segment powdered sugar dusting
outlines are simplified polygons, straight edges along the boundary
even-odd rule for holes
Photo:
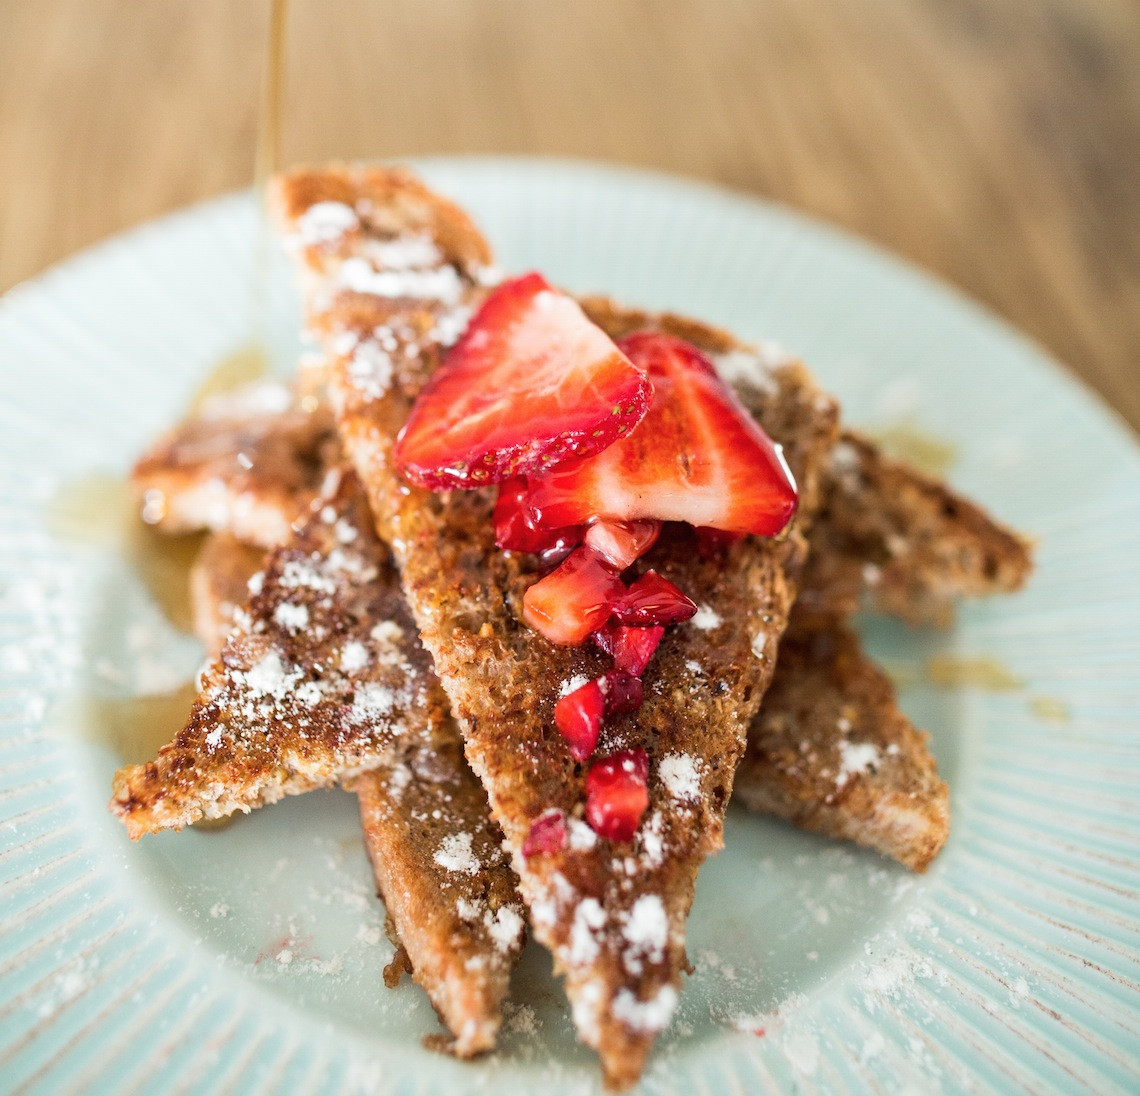
[[[723,621],[719,614],[707,604],[701,604],[689,622],[693,626],[702,630],[712,630],[720,627]]]
[[[447,834],[433,858],[435,862],[448,871],[464,874],[473,875],[480,871],[481,865],[472,848],[472,835],[468,833]]]
[[[700,777],[697,762],[690,754],[667,754],[659,763],[658,774],[670,796],[678,801],[695,801],[700,795]]]
[[[854,743],[844,740],[840,745],[840,765],[836,780],[837,785],[843,787],[852,776],[874,770],[881,761],[879,750],[873,743]]]

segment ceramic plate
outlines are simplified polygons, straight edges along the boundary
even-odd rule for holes
[[[1125,427],[1035,348],[954,294],[877,252],[780,209],[687,182],[599,166],[538,161],[474,159],[424,163],[428,180],[472,210],[508,269],[541,268],[564,286],[700,316],[800,353],[844,403],[848,420],[947,468],[950,480],[1039,541],[1039,571],[1025,593],[965,607],[953,631],[914,634],[882,621],[863,622],[868,643],[901,683],[904,709],[927,729],[952,792],[953,837],[923,879],[869,854],[731,810],[725,851],[702,870],[688,932],[694,972],[646,1073],[644,1092],[1131,1092],[1140,1087],[1140,1025],[1136,849],[1140,840],[1140,453]],[[298,1093],[407,1092],[582,1093],[600,1088],[593,1055],[574,1045],[564,1000],[542,953],[532,946],[517,970],[500,1051],[477,1064],[460,1064],[421,1047],[437,1021],[416,985],[384,990],[380,971],[390,954],[349,795],[334,791],[294,798],[219,829],[159,835],[132,846],[106,810],[112,772],[173,733],[201,653],[167,594],[182,572],[120,521],[118,484],[141,447],[181,414],[206,373],[251,339],[255,295],[267,301],[268,349],[282,371],[296,359],[298,311],[281,261],[255,293],[258,215],[244,194],[186,211],[105,243],[9,294],[0,304],[0,926],[0,1088],[8,1092]]]

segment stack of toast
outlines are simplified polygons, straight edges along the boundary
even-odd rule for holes
[[[645,750],[650,804],[630,842],[599,836],[582,816],[585,773],[553,726],[555,702],[605,667],[595,648],[556,646],[523,624],[522,597],[540,573],[536,556],[495,547],[488,490],[433,493],[408,485],[395,471],[391,451],[415,398],[497,279],[488,245],[464,213],[400,169],[333,167],[283,176],[273,184],[272,207],[304,288],[307,326],[324,352],[323,385],[225,396],[159,441],[134,470],[145,516],[161,528],[212,531],[192,580],[198,631],[213,654],[186,729],[152,761],[117,773],[112,804],[132,836],[218,817],[338,781],[355,792],[390,931],[453,1037],[453,1052],[466,1057],[493,1046],[509,974],[527,929],[554,954],[580,1038],[598,1051],[608,1085],[621,1089],[637,1080],[655,1036],[668,1024],[686,967],[685,923],[700,862],[719,848],[729,797],[805,828],[862,843],[922,872],[948,837],[948,797],[923,734],[898,709],[892,684],[863,652],[849,617],[863,603],[916,623],[946,624],[957,598],[1017,589],[1032,568],[1028,544],[944,486],[895,461],[840,425],[837,406],[798,361],[775,359],[695,320],[630,310],[598,297],[580,301],[587,316],[611,338],[649,329],[682,338],[719,366],[748,410],[780,446],[800,489],[797,517],[780,538],[745,537],[706,554],[688,527],[669,526],[639,565],[678,583],[699,606],[691,620],[669,630],[644,677],[644,704],[604,725],[603,751]],[[535,843],[535,825],[554,818],[564,840]]]

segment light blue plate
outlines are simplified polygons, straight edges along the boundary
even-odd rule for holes
[[[953,632],[927,636],[882,623],[867,626],[869,644],[904,681],[905,709],[930,731],[953,797],[953,838],[926,878],[916,878],[880,858],[732,811],[725,852],[703,870],[690,923],[691,978],[646,1073],[645,1092],[1133,1092],[1140,1088],[1140,947],[1137,857],[1140,833],[1140,453],[1125,427],[1032,346],[952,293],[877,252],[779,209],[683,181],[577,163],[475,159],[425,163],[428,180],[472,210],[508,269],[538,267],[567,287],[698,315],[802,354],[860,427],[917,429],[954,450],[953,482],[1039,541],[1039,570],[1026,593],[965,608]],[[574,1044],[561,991],[534,947],[519,966],[501,1050],[479,1064],[459,1064],[421,1048],[437,1022],[417,986],[383,989],[380,970],[390,956],[350,797],[336,791],[296,798],[217,831],[159,835],[132,846],[105,809],[112,771],[125,760],[124,697],[163,693],[194,672],[201,651],[165,619],[113,533],[60,537],[60,499],[93,474],[121,478],[142,446],[179,415],[209,367],[249,339],[257,215],[245,194],[190,210],[110,241],[11,293],[0,303],[0,1027],[0,1091],[93,1093],[594,1092],[599,1086],[593,1057]],[[271,346],[283,370],[296,357],[298,313],[280,263],[269,282]],[[922,670],[931,656],[990,660],[988,686],[934,687]]]

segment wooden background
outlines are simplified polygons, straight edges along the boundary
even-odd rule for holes
[[[782,201],[866,236],[955,283],[1030,334],[1095,387],[1135,426],[1140,428],[1140,1],[1125,0],[291,0],[283,154],[285,161],[448,152],[533,152],[627,162],[712,180]],[[147,217],[250,182],[269,0],[0,0],[0,292],[82,246]]]

